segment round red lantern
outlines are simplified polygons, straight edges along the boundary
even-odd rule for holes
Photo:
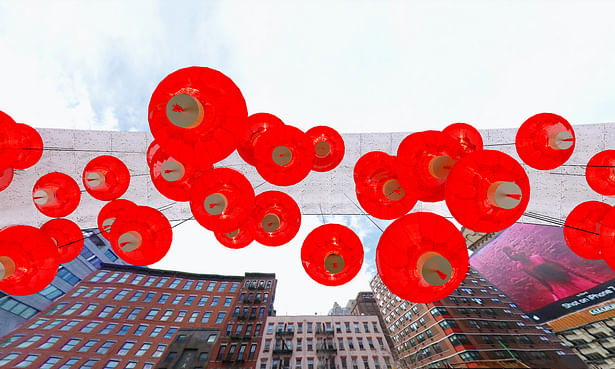
[[[77,224],[67,219],[59,218],[55,218],[42,225],[40,229],[51,238],[58,249],[59,253],[59,263],[66,263],[75,259],[81,253],[84,243],[84,239],[81,230]]]
[[[494,232],[505,229],[514,223],[520,218],[527,207],[530,197],[530,186],[528,177],[521,165],[514,159],[508,155],[498,151],[490,150],[481,150],[468,155],[461,159],[455,166],[449,175],[446,187],[446,205],[455,219],[466,228],[479,232]]]
[[[393,294],[415,303],[428,303],[440,300],[454,291],[465,278],[468,270],[468,254],[464,237],[451,222],[436,214],[424,212],[418,212],[406,215],[396,220],[385,229],[378,243],[376,254],[376,265],[382,281]]]
[[[313,166],[313,171],[323,172],[330,171],[340,164],[344,156],[345,150],[344,142],[342,136],[335,130],[327,126],[316,126],[308,130],[306,134],[311,141],[314,147],[315,156]]]
[[[45,175],[38,179],[34,186],[32,194],[35,207],[43,214],[50,217],[65,217],[74,211],[79,204],[81,195],[80,189],[76,181],[68,175],[57,172],[53,172]]]
[[[569,159],[573,152],[575,145],[575,136],[574,131],[569,122],[559,115],[548,113],[541,113],[531,117],[525,121],[517,131],[515,142],[517,152],[522,161],[531,167],[536,169],[543,170],[553,169],[563,164]]]
[[[49,236],[37,228],[23,225],[14,225],[0,230],[0,290],[8,294],[21,296],[33,294],[39,292],[49,285],[56,276],[59,266],[58,250]]]
[[[458,155],[460,151],[459,144],[449,136],[439,131],[424,131],[408,135],[400,144],[397,151],[396,171],[400,182],[407,192],[411,193],[421,201],[434,202],[444,200],[444,189],[448,175],[458,159]]]
[[[43,153],[43,142],[41,136],[35,129],[28,125],[20,123],[16,124],[18,142],[17,145],[19,149],[13,167],[16,169],[25,169],[31,167],[39,161]]]
[[[112,248],[121,259],[130,264],[140,266],[153,264],[161,260],[167,253],[170,248],[173,234],[171,225],[166,217],[159,211],[150,207],[142,206],[138,206],[131,211],[125,211],[118,215],[111,229],[110,239]]]
[[[588,185],[595,191],[600,194],[607,196],[615,196],[615,150],[606,150],[598,153],[591,158],[587,165],[585,174]]]
[[[482,137],[478,130],[469,124],[463,123],[455,123],[446,127],[442,132],[455,140],[459,144],[460,150],[460,157],[476,151],[483,150],[483,142]]]
[[[153,157],[150,168],[150,176],[155,187],[162,195],[172,200],[181,202],[190,200],[190,195],[193,182],[202,174],[207,170],[203,169],[198,169],[194,164],[190,165],[180,161],[168,155],[163,149],[158,149]]]
[[[301,214],[298,206],[294,200],[288,195],[282,192],[276,191],[267,191],[256,196],[254,212],[253,211],[252,220],[254,227],[254,237],[257,242],[267,246],[280,246],[290,241],[296,235],[299,230],[301,222]]]
[[[108,202],[101,210],[98,215],[97,220],[97,224],[101,235],[108,240],[110,240],[110,234],[111,228],[113,224],[118,216],[125,212],[132,212],[136,209],[137,205],[131,201],[123,199],[119,199]]]
[[[85,166],[82,178],[85,189],[92,197],[102,201],[110,201],[118,198],[124,194],[128,188],[130,183],[130,173],[127,167],[122,161],[115,157],[107,155],[102,155],[93,159]]]
[[[272,184],[279,186],[287,186],[295,184],[304,179],[309,173],[313,167],[314,155],[314,147],[306,134],[297,128],[287,125],[270,128],[261,135],[256,144],[255,148],[256,168],[263,179]]]
[[[254,151],[257,143],[262,134],[271,128],[285,125],[284,122],[274,115],[267,113],[256,113],[248,117],[246,128],[242,133],[237,151],[241,158],[248,164],[255,166],[257,162]]]
[[[0,168],[14,167],[15,163],[20,151],[19,149],[20,137],[17,124],[12,118],[0,110]]]
[[[214,232],[216,239],[224,246],[228,248],[235,249],[239,249],[243,248],[247,246],[254,240],[254,236],[253,227],[251,227],[249,222],[246,222],[233,231],[231,232]]]
[[[306,238],[301,249],[301,256],[302,264],[306,272],[312,279],[321,284],[328,286],[337,286],[345,284],[354,278],[360,270],[363,262],[364,255],[362,243],[358,236],[350,229],[342,225],[336,224],[327,224],[314,229]]]
[[[161,148],[160,147],[157,142],[153,140],[148,147],[146,154],[146,158],[148,166],[149,167],[153,166],[152,165],[152,160],[157,151]]]
[[[227,168],[216,168],[207,172],[198,178],[193,185],[190,200],[190,206],[192,213],[199,224],[212,231],[221,232],[233,232],[248,220],[254,207],[255,193],[248,179],[238,171]]]
[[[418,200],[406,192],[399,182],[395,169],[395,157],[389,155],[383,152],[374,151],[367,153],[360,158],[355,165],[353,176],[355,181],[357,198],[362,208],[368,213],[375,217],[382,219],[395,219],[405,214],[413,208]]]
[[[564,229],[564,236],[567,244],[572,251],[583,258],[595,260],[602,259],[602,253],[600,247],[600,241],[599,234],[602,220],[606,214],[612,207],[607,204],[596,201],[587,201],[576,206],[570,213],[566,219]]]
[[[615,207],[611,207],[611,209],[607,212],[602,219],[599,232],[600,247],[603,259],[615,259]]]
[[[157,87],[152,95],[149,106],[149,123],[152,134],[158,143],[168,154],[186,164],[193,164],[203,162],[210,164],[220,161],[232,153],[238,146],[240,137],[246,126],[247,108],[243,97],[238,87],[226,76],[218,71],[203,67],[191,67],[178,70],[167,76]]]
[[[14,173],[13,168],[9,167],[2,169],[0,169],[0,191],[4,190],[5,189],[9,186],[12,181]]]

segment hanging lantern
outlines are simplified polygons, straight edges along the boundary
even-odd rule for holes
[[[12,181],[14,173],[13,168],[9,167],[2,169],[0,169],[0,191],[2,191],[8,187]]]
[[[21,296],[33,294],[39,292],[49,285],[56,276],[59,266],[58,250],[49,236],[37,228],[23,225],[14,225],[0,230],[0,290],[7,294]]]
[[[483,142],[482,137],[478,130],[469,124],[463,123],[455,123],[446,127],[442,132],[452,138],[459,143],[460,151],[459,156],[461,157],[476,151],[483,150]]]
[[[395,219],[407,213],[413,208],[417,201],[415,198],[406,192],[399,182],[395,169],[395,157],[379,151],[375,151],[367,153],[360,158],[355,165],[353,176],[354,176],[356,196],[361,206],[366,212],[375,217],[381,219]]]
[[[81,230],[77,224],[67,219],[59,218],[54,218],[42,225],[40,229],[51,238],[58,249],[59,253],[59,263],[66,263],[75,259],[81,253],[84,243],[84,239]]]
[[[154,156],[160,148],[160,147],[155,140],[153,140],[148,147],[147,151],[146,152],[146,158],[148,166],[149,167],[153,166],[152,165],[152,160]]]
[[[403,299],[416,303],[429,303],[443,299],[455,290],[465,278],[468,271],[468,255],[465,240],[461,233],[451,222],[436,214],[424,212],[418,212],[406,215],[396,220],[386,228],[379,241],[376,252],[376,266],[382,281],[392,293]]]
[[[160,146],[171,156],[188,165],[203,162],[209,165],[227,157],[237,148],[241,134],[246,128],[247,108],[241,92],[231,79],[216,70],[203,67],[190,67],[178,70],[167,76],[157,87],[153,93],[149,106],[149,123],[152,134]]]
[[[17,123],[9,116],[0,110],[0,168],[5,168],[9,167],[13,168],[20,152],[19,147],[20,138]]]
[[[272,184],[279,186],[287,186],[295,184],[304,179],[309,173],[313,167],[314,155],[314,148],[311,142],[305,133],[293,126],[285,125],[271,128],[260,136],[254,149],[256,161],[256,169],[263,179]]]
[[[270,246],[280,246],[290,241],[296,235],[299,230],[301,222],[301,215],[300,210],[293,198],[283,192],[275,191],[267,191],[256,196],[254,211],[252,217],[254,228],[254,236],[255,240],[263,245]]]
[[[345,147],[343,139],[337,131],[327,126],[316,126],[308,130],[306,134],[311,141],[314,147],[315,156],[312,170],[319,172],[326,172],[331,170],[340,164],[344,156],[345,151]]]
[[[405,190],[422,201],[433,202],[444,200],[444,189],[448,175],[458,159],[459,145],[450,136],[438,131],[424,131],[408,135],[400,144],[397,153],[396,169],[399,180]]]
[[[585,174],[588,185],[597,193],[607,196],[615,196],[615,150],[604,150],[593,156],[588,163]]]
[[[263,133],[272,128],[284,125],[283,121],[274,115],[266,113],[257,113],[249,116],[247,119],[247,126],[240,137],[240,143],[237,149],[238,153],[243,160],[250,165],[255,166],[257,161],[255,157],[255,153],[254,151],[257,143]]]
[[[194,164],[190,165],[182,162],[168,155],[163,149],[159,149],[154,154],[150,168],[150,176],[155,187],[162,195],[172,200],[182,202],[190,200],[190,195],[193,182],[207,170],[205,169],[199,169]]]
[[[35,129],[28,125],[20,123],[16,123],[17,136],[18,140],[17,146],[19,149],[13,167],[16,169],[25,169],[33,166],[39,161],[43,153],[43,142],[41,136]]]
[[[131,201],[123,199],[118,199],[109,202],[101,209],[98,215],[97,220],[97,224],[101,235],[106,239],[110,241],[110,236],[111,228],[117,217],[125,212],[135,212],[137,205]]]
[[[79,204],[81,195],[80,189],[76,181],[68,175],[57,172],[53,172],[45,175],[38,179],[34,186],[32,194],[35,207],[43,214],[50,217],[65,217],[74,211]]]
[[[301,256],[302,264],[306,272],[312,279],[321,284],[328,286],[337,286],[345,284],[354,278],[360,270],[363,262],[364,256],[363,247],[360,239],[352,230],[342,225],[334,224],[327,224],[314,229],[306,238],[301,249]]]
[[[108,201],[116,199],[123,195],[129,187],[130,181],[130,174],[128,169],[122,161],[115,157],[106,155],[102,155],[93,159],[85,166],[82,178],[85,189],[92,197],[102,201]]]
[[[247,178],[238,171],[227,168],[216,168],[207,172],[198,178],[193,185],[190,201],[190,208],[197,222],[207,229],[217,232],[232,232],[236,230],[247,221],[254,207],[255,195],[252,186]]]
[[[171,245],[173,232],[171,225],[165,216],[159,211],[150,207],[142,206],[138,206],[131,211],[126,211],[119,214],[111,229],[110,239],[112,248],[121,259],[130,264],[140,266],[149,265],[158,262],[166,255],[169,250]]]
[[[602,220],[606,214],[612,207],[607,204],[596,201],[587,201],[576,206],[570,213],[566,219],[564,229],[564,236],[567,244],[572,251],[583,258],[594,260],[603,259],[600,247],[600,241],[599,234]]]
[[[524,163],[535,169],[544,170],[553,169],[562,165],[569,159],[573,152],[575,145],[575,136],[574,131],[569,122],[559,115],[548,113],[541,113],[531,117],[524,122],[518,130],[515,141],[516,149],[519,156]]]
[[[249,222],[246,222],[233,231],[231,232],[214,232],[216,239],[224,246],[228,248],[235,249],[240,249],[245,247],[249,245],[254,240],[254,236],[253,227],[251,227]]]
[[[528,177],[524,170],[516,160],[504,153],[492,150],[481,150],[468,155],[461,159],[455,166],[449,175],[446,187],[446,205],[455,219],[465,227],[477,232],[494,232],[502,230],[510,226],[520,218],[527,207],[530,197],[530,186]]]
[[[602,219],[599,232],[600,248],[602,252],[602,256],[605,260],[608,259],[615,260],[615,205],[607,212]]]

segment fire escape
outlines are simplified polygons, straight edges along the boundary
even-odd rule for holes
[[[316,349],[318,360],[318,364],[317,369],[336,369],[335,358],[337,355],[337,350],[334,343],[334,332],[331,326],[326,326],[318,325],[316,328]]]

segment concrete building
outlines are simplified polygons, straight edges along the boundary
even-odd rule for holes
[[[582,359],[591,368],[595,368],[606,369],[615,367],[615,299],[613,299],[558,318],[548,323],[556,335]]]
[[[586,368],[585,364],[546,328],[538,326],[526,315],[506,296],[493,286],[476,271],[471,268],[466,278],[457,290],[447,297],[437,302],[426,304],[416,304],[393,295],[376,274],[370,283],[399,357],[398,363],[401,368],[433,368],[452,367],[495,368],[509,367],[546,368]]]
[[[58,299],[69,291],[84,278],[101,267],[102,263],[109,263],[121,265],[127,264],[119,259],[112,250],[107,240],[91,231],[84,231],[84,246],[79,256],[72,261],[61,265],[55,278],[47,287],[37,294],[22,296],[7,295],[0,291],[0,338],[8,334],[39,312],[44,311]]]
[[[244,276],[229,276],[198,274],[149,269],[140,267],[103,264],[100,271],[94,271],[67,294],[55,301],[48,310],[35,316],[0,343],[0,366],[44,368],[86,368],[152,368],[162,359],[171,364],[188,356],[195,365],[210,368],[228,367],[227,363],[210,355],[211,350],[222,353],[232,340],[225,332],[229,325],[242,321],[253,326],[254,332],[250,335],[246,333],[240,342],[258,346],[265,319],[271,313],[276,285],[275,274],[248,273]],[[189,332],[194,329],[205,330],[207,344],[198,351],[167,351],[172,343],[186,341],[187,333],[178,334],[178,331]],[[247,302],[241,298],[254,292],[262,294],[262,300]],[[245,361],[245,367],[254,367],[255,361]]]
[[[355,300],[349,300],[346,306],[344,307],[340,306],[338,302],[334,302],[333,307],[328,311],[328,315],[351,315],[350,307],[351,303]]]
[[[257,361],[258,369],[332,369],[336,368],[347,369],[392,369],[394,362],[377,316],[359,316],[345,315],[343,316],[272,316],[267,318],[266,327]]]

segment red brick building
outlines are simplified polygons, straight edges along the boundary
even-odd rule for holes
[[[274,274],[248,273],[243,276],[230,276],[197,274],[104,264],[101,270],[93,273],[75,286],[73,290],[58,300],[46,311],[36,315],[0,343],[0,366],[23,368],[154,368],[160,360],[166,360],[171,343],[185,338],[178,334],[179,330],[199,329],[207,331],[208,352],[197,352],[191,367],[228,367],[228,361],[218,360],[214,354],[230,346],[231,338],[226,335],[227,327],[242,320],[251,324],[254,332],[245,344],[257,353],[266,316],[273,313],[273,303],[277,281]],[[253,360],[244,360],[242,367],[254,367],[255,355]],[[247,301],[250,295],[260,294],[258,304],[254,299]],[[176,352],[179,361],[183,352]]]

